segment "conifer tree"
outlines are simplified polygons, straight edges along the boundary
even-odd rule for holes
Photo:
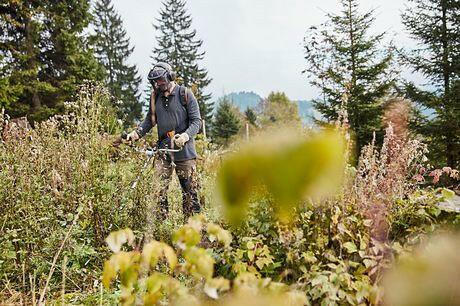
[[[160,16],[156,21],[154,27],[159,33],[156,38],[158,45],[154,48],[152,58],[155,63],[161,61],[169,63],[174,68],[178,75],[178,82],[192,89],[198,102],[202,118],[208,123],[211,121],[212,117],[213,106],[212,102],[207,102],[211,99],[211,94],[205,94],[205,87],[209,85],[212,80],[207,76],[208,71],[200,66],[200,61],[204,58],[205,52],[200,51],[203,41],[196,38],[196,30],[192,29],[192,19],[185,9],[186,1],[182,0],[164,0],[163,7],[160,11]]]
[[[1,76],[0,85],[0,97],[8,101],[1,101],[2,105],[6,106],[7,113],[14,117],[27,115],[31,121],[45,119],[52,115],[64,111],[63,102],[70,99],[77,90],[79,85],[88,79],[93,80],[101,79],[102,71],[92,53],[87,47],[86,42],[82,34],[89,22],[89,2],[85,0],[41,1],[17,1],[10,0],[0,6],[0,28],[4,34],[0,38],[1,49],[0,58]]]
[[[429,89],[417,88],[414,84],[408,83],[406,88],[408,96],[420,106],[434,112],[429,116],[422,116],[416,125],[418,131],[424,134],[431,148],[430,153],[435,162],[442,166],[446,165],[455,168],[460,166],[460,2],[456,0],[410,0],[410,4],[402,16],[402,21],[411,35],[418,43],[418,48],[409,51],[404,57],[406,64],[416,72],[423,74],[429,81]]]
[[[251,124],[255,126],[256,126],[257,116],[255,112],[252,108],[248,107],[247,107],[244,113],[245,117],[246,120]]]
[[[52,95],[46,97],[47,105],[55,106],[58,110],[62,110],[62,102],[66,101],[72,98],[79,86],[87,80],[92,80],[101,81],[103,78],[103,71],[101,66],[97,61],[92,51],[88,46],[87,38],[82,34],[87,28],[91,18],[89,1],[85,0],[65,0],[61,1],[48,1],[46,6],[45,31],[49,33],[49,38],[47,41],[48,47],[43,56],[47,68],[44,72],[43,78],[57,89]]]
[[[127,61],[133,51],[134,47],[130,47],[130,43],[126,31],[123,27],[123,22],[120,16],[115,10],[111,0],[99,0],[96,4],[94,10],[94,17],[95,35],[91,36],[90,40],[96,56],[100,63],[104,66],[106,74],[106,83],[114,99],[114,104],[119,111],[119,118],[123,117],[125,125],[131,125],[142,116],[142,102],[140,102],[140,97],[139,86],[142,80],[135,65],[129,65]]]
[[[241,122],[239,118],[236,113],[236,109],[228,99],[229,98],[224,97],[222,101],[219,101],[214,118],[213,123],[213,127],[212,131],[213,139],[216,143],[223,144],[227,145],[229,140],[232,136],[236,135],[241,127]]]
[[[381,101],[388,93],[395,81],[396,73],[391,69],[392,57],[391,48],[384,50],[380,48],[385,34],[369,35],[368,31],[374,21],[374,11],[359,13],[358,0],[341,0],[342,10],[338,15],[328,14],[328,21],[318,27],[311,27],[304,41],[307,67],[304,72],[310,77],[310,83],[321,90],[321,98],[314,101],[315,108],[320,112],[325,120],[330,122],[336,119],[344,100],[351,128],[355,131],[356,147],[359,151],[362,146],[370,142],[374,131],[381,131]]]
[[[42,41],[43,23],[38,19],[39,13],[45,10],[45,3],[42,1],[7,1],[4,3],[0,4],[0,31],[2,34],[0,37],[0,107],[5,107],[8,113],[13,117],[17,117],[39,111],[42,105],[42,95],[52,91],[52,86],[39,79],[39,71],[43,70],[44,63],[40,61],[40,49],[43,45]]]

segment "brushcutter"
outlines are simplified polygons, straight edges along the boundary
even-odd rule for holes
[[[180,152],[183,148],[174,149],[174,144],[173,139],[174,135],[174,131],[172,131],[167,133],[167,137],[161,141],[158,141],[153,147],[145,149],[136,149],[137,152],[145,154],[147,157],[146,161],[145,161],[141,171],[131,185],[131,189],[134,189],[137,185],[138,182],[142,176],[145,170],[148,166],[153,157],[153,163],[155,163],[155,160],[158,154],[168,154],[171,159],[171,165],[174,169],[175,165],[174,160],[174,152]],[[121,139],[126,140],[128,134],[124,131],[121,136]],[[173,148],[173,149],[168,148],[168,144]]]

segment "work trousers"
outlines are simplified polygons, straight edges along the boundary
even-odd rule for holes
[[[196,170],[196,160],[194,159],[179,161],[175,161],[175,170],[172,164],[170,156],[165,154],[158,157],[155,163],[156,170],[159,175],[161,184],[158,197],[158,214],[160,220],[165,220],[169,212],[169,207],[167,193],[171,181],[174,169],[178,177],[182,191],[182,207],[185,221],[193,214],[201,213],[201,208],[198,196],[198,182]]]

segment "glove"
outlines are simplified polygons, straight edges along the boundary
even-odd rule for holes
[[[181,133],[183,134],[178,134],[174,136],[174,143],[179,147],[183,147],[185,144],[189,139],[189,137],[187,133]]]
[[[131,132],[126,136],[126,140],[131,141],[133,142],[138,140],[140,137],[136,130],[135,130]]]

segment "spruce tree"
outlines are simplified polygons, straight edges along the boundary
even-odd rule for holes
[[[123,22],[120,16],[115,10],[111,0],[100,0],[95,4],[93,21],[95,29],[95,35],[91,36],[90,40],[96,56],[100,63],[104,66],[106,74],[106,83],[114,99],[114,104],[119,111],[118,116],[123,119],[124,123],[128,126],[133,124],[135,120],[141,119],[142,111],[142,102],[140,102],[140,97],[139,86],[142,80],[135,65],[129,65],[127,62],[130,55],[132,54],[134,47],[130,47],[130,43],[126,31],[123,27]]]
[[[247,107],[244,113],[245,117],[245,118],[248,122],[254,126],[256,126],[257,116],[255,112],[252,108],[248,107]]]
[[[207,75],[208,73],[206,69],[200,67],[200,61],[204,58],[205,52],[200,51],[203,41],[196,38],[196,30],[192,29],[192,19],[185,9],[186,1],[182,0],[164,0],[163,7],[160,11],[160,16],[156,21],[154,27],[159,33],[156,38],[158,45],[154,48],[152,58],[155,63],[160,61],[169,63],[174,68],[178,75],[178,82],[192,89],[199,104],[201,115],[208,125],[212,119],[213,103],[208,101],[212,98],[210,94],[205,94],[205,87],[209,85],[211,80]]]
[[[3,34],[0,38],[0,65],[1,69],[0,92],[1,102],[12,117],[26,116],[32,121],[45,119],[52,115],[64,111],[63,102],[70,99],[77,90],[79,85],[87,79],[97,80],[102,76],[100,67],[88,47],[82,34],[89,22],[89,2],[85,0],[43,1],[18,1],[8,0],[5,4],[1,4],[0,27]]]
[[[71,99],[78,89],[79,86],[87,80],[92,80],[101,81],[103,78],[103,71],[101,66],[97,61],[91,49],[89,48],[87,40],[83,34],[87,28],[91,18],[89,1],[85,0],[65,0],[61,1],[48,1],[46,7],[44,27],[49,36],[47,40],[47,50],[42,54],[47,68],[43,72],[43,79],[52,84],[57,90],[52,94],[45,98],[47,105],[51,105],[59,111],[63,111],[63,102]]]
[[[213,126],[212,133],[214,142],[227,145],[229,140],[232,136],[236,135],[241,127],[241,123],[239,118],[236,113],[236,109],[228,99],[224,97],[222,101],[219,101],[214,118],[213,122]]]
[[[410,0],[410,4],[402,15],[402,21],[411,35],[418,43],[418,48],[409,51],[404,57],[405,63],[411,67],[414,71],[423,74],[429,81],[428,87],[418,89],[414,84],[408,83],[406,88],[408,96],[420,106],[434,113],[429,116],[422,116],[416,125],[418,131],[427,136],[426,140],[430,143],[430,155],[439,166],[447,165],[455,168],[460,166],[460,2],[456,0]]]
[[[38,17],[45,8],[45,1],[11,1],[0,4],[0,42],[0,107],[5,107],[8,114],[14,117],[24,116],[33,112],[38,112],[42,106],[42,95],[50,92],[53,90],[52,86],[39,78],[39,71],[44,70],[44,64],[40,59],[41,48],[45,45],[42,43],[43,31],[43,24]]]
[[[391,48],[383,50],[379,47],[386,33],[372,36],[367,33],[374,21],[374,10],[360,14],[357,0],[341,0],[342,10],[340,14],[327,14],[328,21],[318,27],[311,27],[304,41],[307,67],[304,72],[310,77],[310,83],[321,90],[321,98],[314,100],[314,106],[328,123],[336,119],[344,100],[351,128],[355,131],[356,148],[360,150],[362,146],[370,142],[374,131],[381,131],[381,99],[387,95],[395,81],[396,74],[391,69],[392,57]]]

